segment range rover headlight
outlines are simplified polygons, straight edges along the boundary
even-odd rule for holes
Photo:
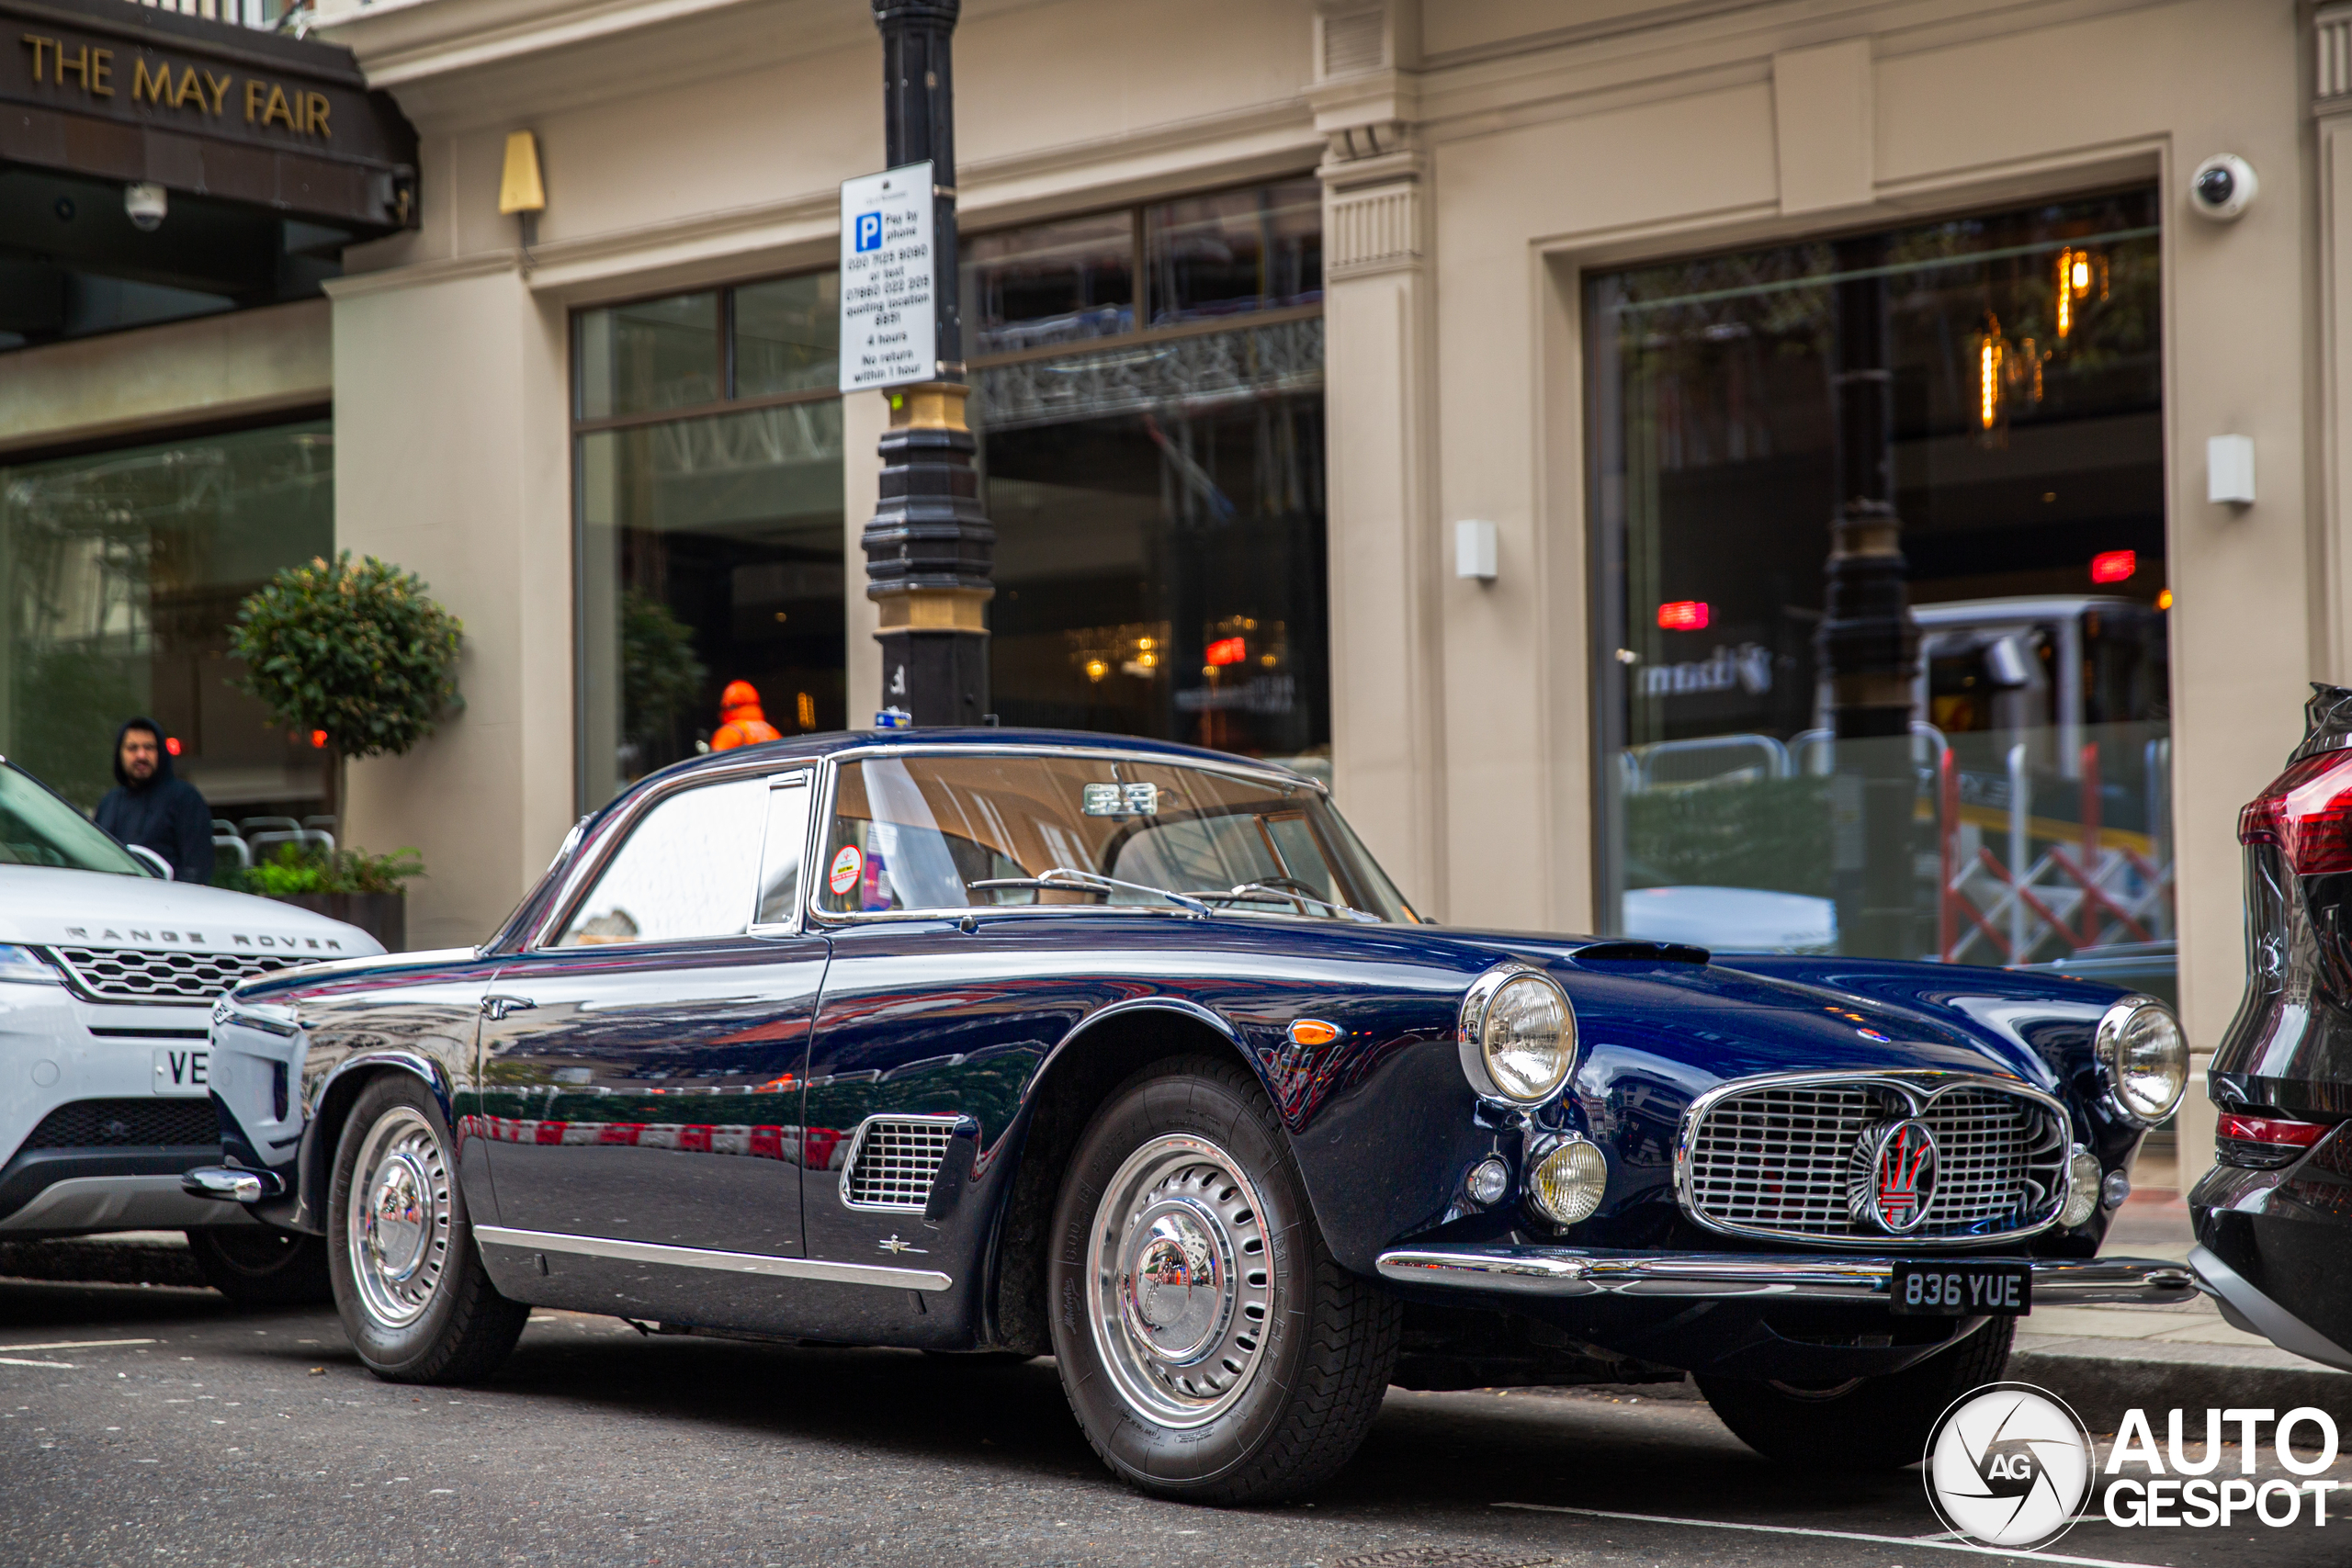
[[[2143,1126],[2153,1126],[2172,1113],[2182,1097],[2188,1079],[2189,1053],[2184,1034],[2171,1012],[2153,998],[2137,996],[2122,998],[2108,1010],[2098,1025],[2095,1047],[2106,1081],[2109,1101],[2126,1118]]]
[[[1576,1053],[1575,1014],[1565,993],[1548,976],[1521,964],[1505,963],[1482,975],[1464,998],[1458,1021],[1459,1052],[1465,1075],[1478,1094],[1523,1105],[1537,1105],[1553,1095],[1567,1078]]]

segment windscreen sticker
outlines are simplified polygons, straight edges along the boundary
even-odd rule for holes
[[[836,896],[847,895],[858,885],[863,869],[863,855],[855,845],[844,845],[837,852],[831,864],[828,885],[831,893]]]
[[[1152,782],[1087,784],[1082,789],[1082,811],[1087,816],[1114,817],[1158,815],[1158,785]]]

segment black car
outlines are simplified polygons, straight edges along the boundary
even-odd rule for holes
[[[2163,1005],[2113,986],[1973,968],[1795,955],[1723,958],[1676,944],[1437,928],[1416,915],[1311,779],[1248,759],[1115,737],[983,730],[802,738],[708,756],[654,775],[581,827],[541,884],[483,947],[334,966],[241,987],[215,1011],[213,1080],[232,1162],[189,1179],[277,1225],[327,1236],[339,1306],[360,1359],[388,1379],[443,1382],[491,1372],[538,1303],[741,1336],[1055,1356],[1078,1421],[1114,1472],[1160,1495],[1228,1503],[1295,1493],[1346,1461],[1393,1382],[1421,1388],[1680,1380],[1686,1371],[1750,1444],[1803,1464],[1908,1463],[1953,1395],[2000,1375],[2018,1315],[2041,1302],[2185,1299],[2194,1287],[2177,1264],[2096,1257],[2133,1149],[2184,1087],[2187,1047]]]
[[[2240,1009],[2214,1055],[2208,1084],[2217,1112],[2217,1164],[2191,1192],[2189,1201],[2199,1245],[2190,1261],[2231,1323],[2312,1360],[2352,1371],[2352,1292],[2344,1269],[2352,1240],[2352,689],[2313,683],[2304,738],[2282,772],[2240,815],[2245,856],[2248,981]]]

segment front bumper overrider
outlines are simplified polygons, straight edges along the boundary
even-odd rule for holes
[[[1672,1253],[1614,1251],[1549,1246],[1448,1243],[1390,1248],[1379,1255],[1376,1267],[1382,1278],[1401,1285],[1560,1301],[1589,1297],[1749,1300],[1884,1305],[1896,1261],[1934,1262],[1935,1258],[1757,1253]],[[2102,1303],[2177,1304],[2199,1294],[2194,1273],[2185,1263],[2146,1258],[1974,1258],[1951,1260],[2025,1263],[2031,1271],[2034,1306]]]

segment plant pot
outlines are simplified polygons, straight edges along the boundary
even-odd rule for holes
[[[405,893],[329,893],[325,894],[293,894],[274,896],[274,899],[356,926],[379,941],[389,953],[405,951]]]

